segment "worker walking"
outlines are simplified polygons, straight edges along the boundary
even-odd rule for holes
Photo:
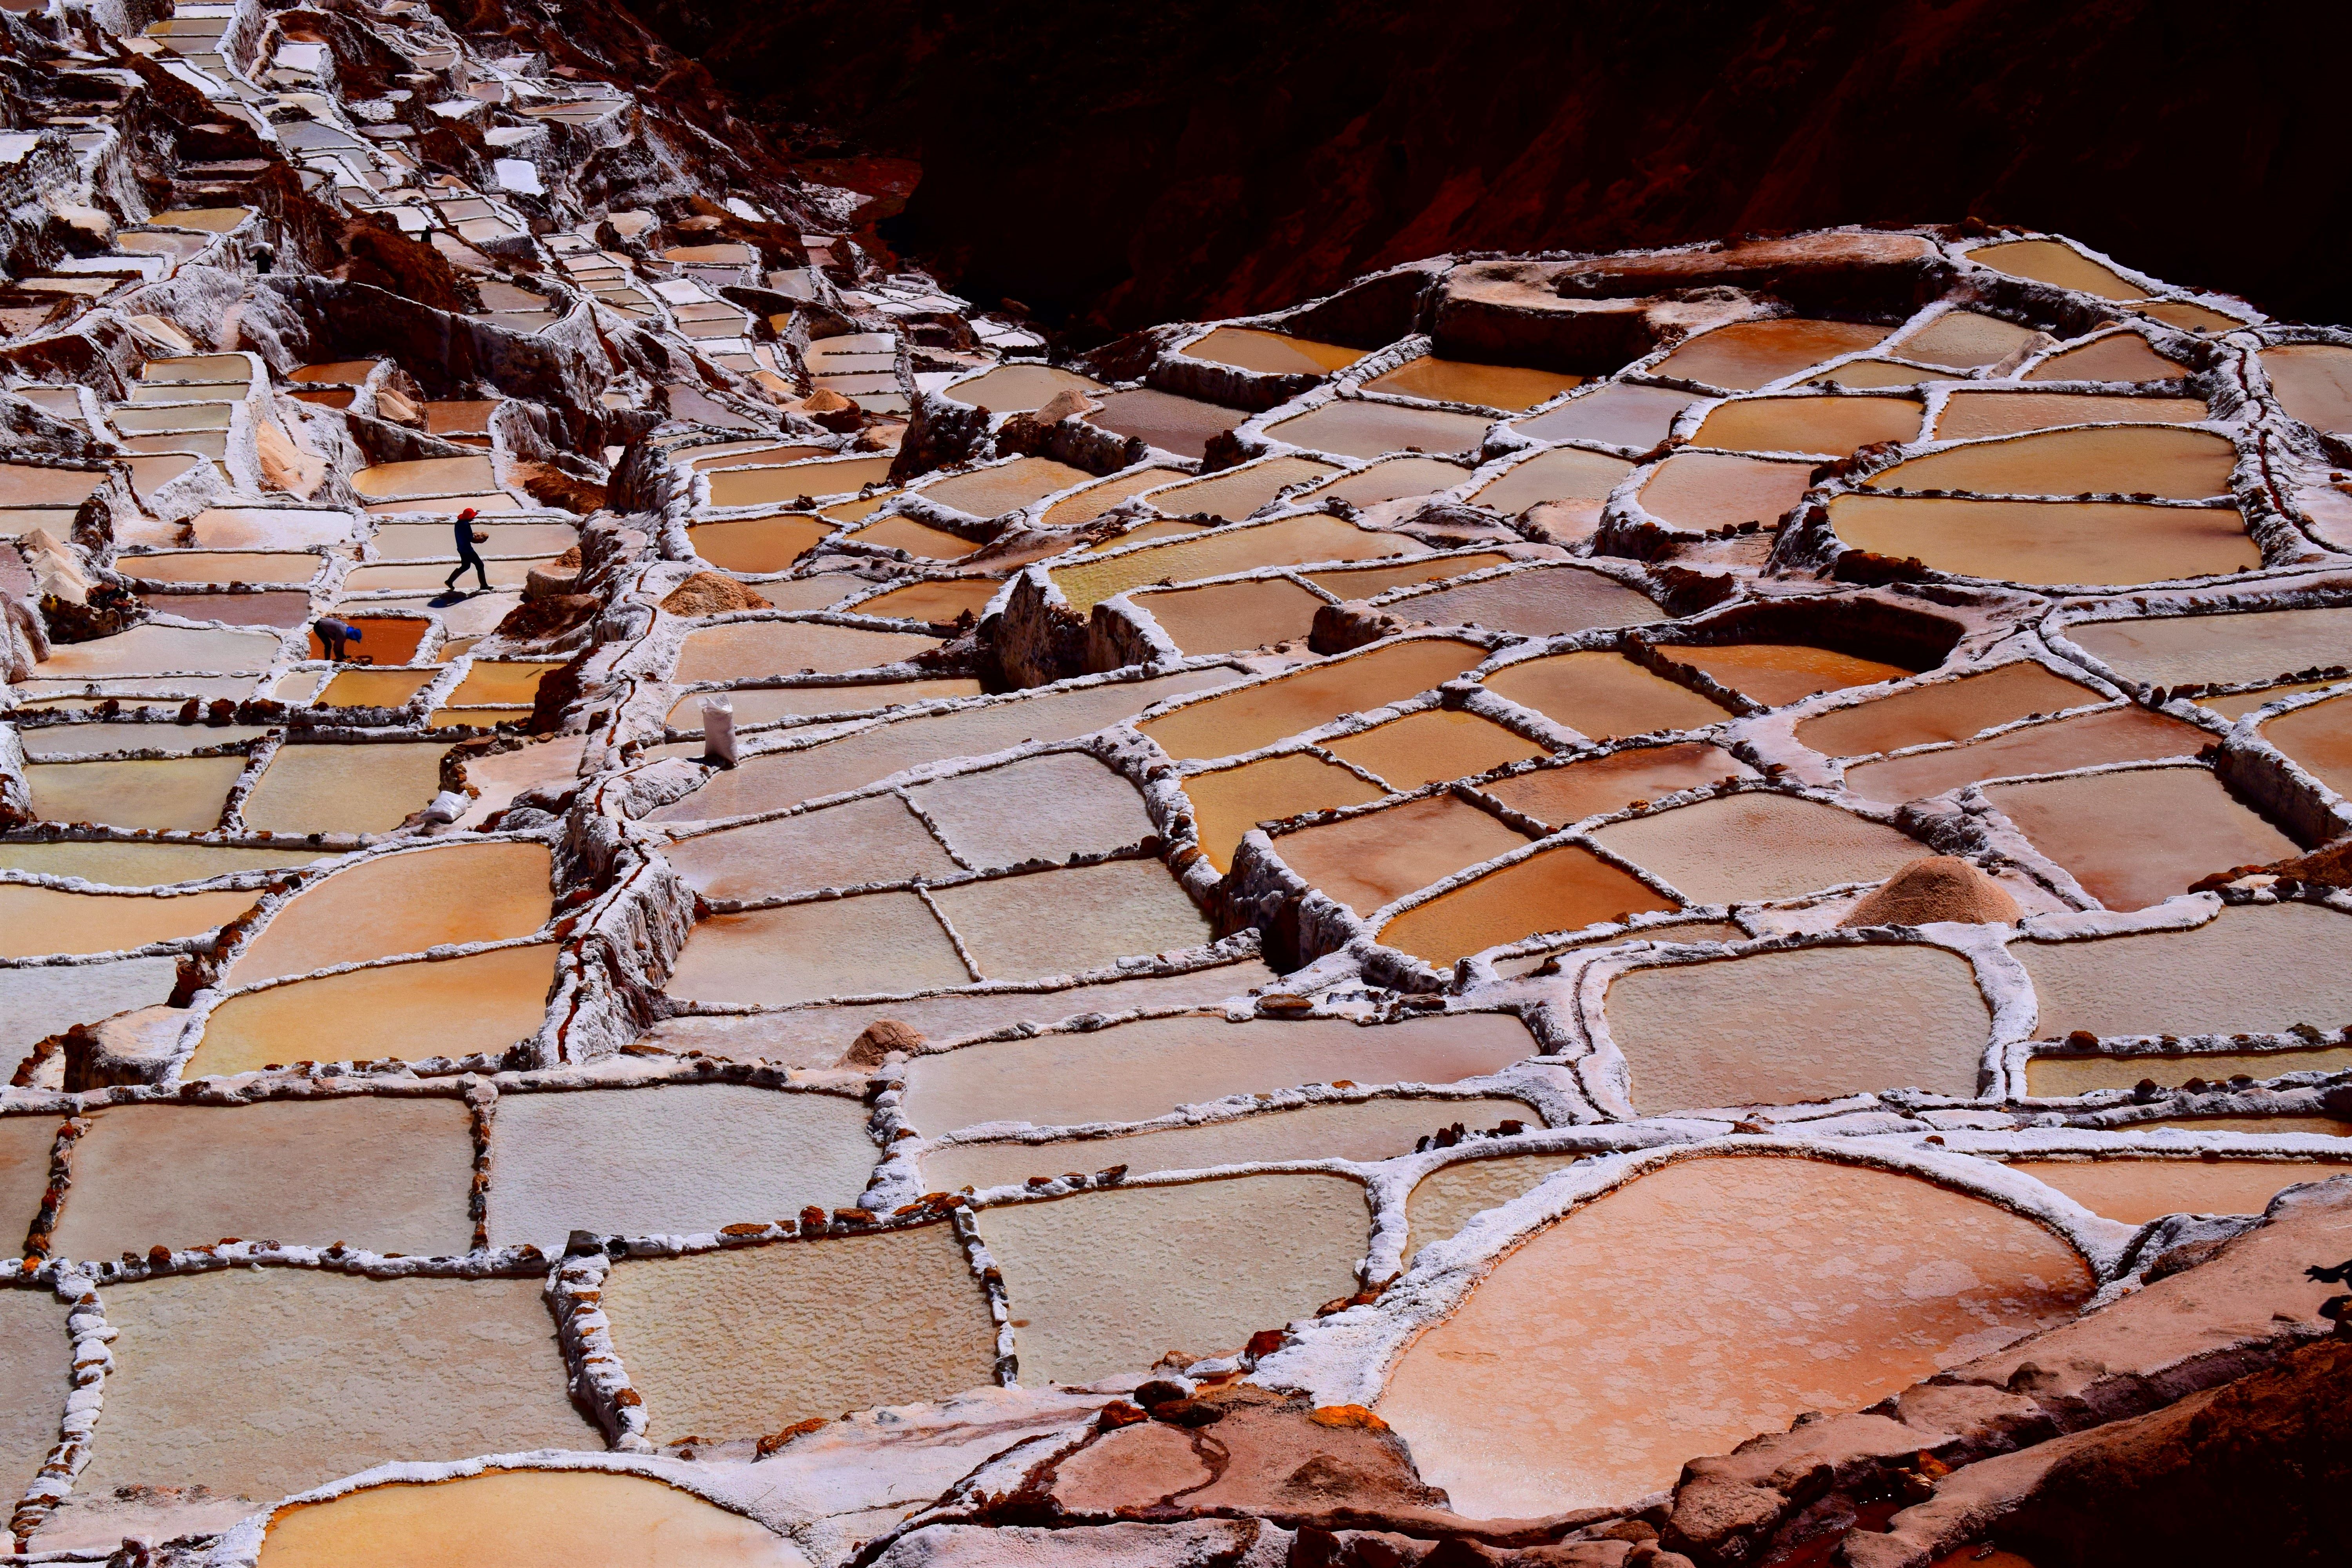
[[[477,543],[487,542],[488,534],[474,528],[474,521],[478,515],[476,509],[468,508],[461,511],[455,520],[455,538],[459,559],[458,564],[447,577],[444,585],[454,592],[459,579],[469,566],[478,574],[481,591],[488,592],[490,587],[484,561],[476,548]]]
[[[346,662],[350,658],[346,643],[363,639],[363,631],[355,626],[331,616],[321,616],[314,624],[313,630],[319,638],[328,659],[337,662]]]

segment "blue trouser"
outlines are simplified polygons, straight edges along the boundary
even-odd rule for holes
[[[482,590],[488,591],[491,586],[488,580],[486,565],[481,556],[469,543],[461,545],[458,564],[445,582],[447,587],[454,588],[457,581],[469,566],[477,572]]]

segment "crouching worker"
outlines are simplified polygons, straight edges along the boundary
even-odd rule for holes
[[[322,645],[325,658],[335,662],[346,662],[351,657],[347,644],[363,639],[363,631],[355,626],[331,616],[322,616],[314,623],[313,630]]]

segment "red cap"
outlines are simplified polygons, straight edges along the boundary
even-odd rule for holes
[[[478,515],[476,509],[468,508],[462,510],[458,515],[457,521],[461,522],[471,521]]]

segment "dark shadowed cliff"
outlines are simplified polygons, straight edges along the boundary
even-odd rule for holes
[[[632,0],[657,34],[698,60],[806,157],[877,154],[919,160],[922,182],[883,232],[972,293],[1012,295],[1095,332],[1178,316],[1221,315],[1286,303],[1368,268],[1449,249],[1621,247],[1837,222],[1983,218],[2063,230],[2186,283],[2238,288],[2274,313],[2344,320],[2347,166],[2340,158],[2338,60],[2352,27],[2347,13],[2107,0],[2060,7],[2026,0],[1786,0],[1770,5],[1295,0],[1177,0],[1157,6],[814,0],[786,7]]]

